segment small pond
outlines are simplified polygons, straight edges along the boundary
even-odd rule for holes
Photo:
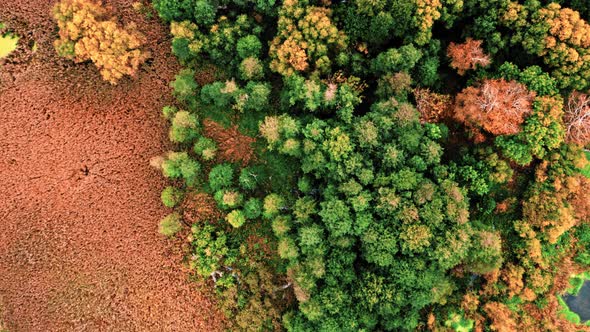
[[[590,281],[585,281],[579,292],[576,297],[568,294],[563,297],[568,306],[570,310],[576,313],[580,316],[581,322],[585,322],[590,320]]]

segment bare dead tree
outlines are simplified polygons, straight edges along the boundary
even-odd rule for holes
[[[570,96],[567,103],[564,117],[564,121],[566,125],[566,135],[568,142],[581,145],[586,145],[590,143],[590,97],[586,94],[575,91]]]

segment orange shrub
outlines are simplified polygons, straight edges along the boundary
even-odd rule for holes
[[[100,4],[85,0],[63,0],[55,5],[53,9],[53,16],[59,27],[59,39],[55,41],[54,45],[59,55],[80,62],[91,60],[98,68],[104,80],[114,84],[125,75],[135,75],[140,65],[146,60],[149,55],[140,49],[145,40],[144,36],[138,32],[135,25],[131,24],[123,28],[117,25],[114,19],[106,19],[107,12]]]

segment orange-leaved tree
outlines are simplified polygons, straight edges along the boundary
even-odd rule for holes
[[[112,84],[116,84],[124,75],[135,75],[139,67],[149,56],[147,52],[140,50],[146,39],[137,29],[134,23],[122,28],[111,18],[107,18],[108,11],[98,3],[87,0],[64,0],[53,6],[53,16],[59,27],[59,39],[55,41],[54,45],[59,55],[80,62],[91,60],[98,68],[104,80],[108,81]]]
[[[449,117],[451,113],[453,104],[451,96],[444,94],[439,94],[423,88],[417,88],[413,90],[414,97],[416,101],[416,108],[420,114],[420,121],[423,123],[427,122],[430,123],[437,123]]]
[[[458,44],[451,42],[447,49],[447,55],[451,60],[450,67],[457,69],[458,75],[464,75],[467,70],[474,69],[478,66],[485,67],[489,65],[491,61],[489,55],[485,54],[481,46],[482,42],[481,40],[474,40],[468,37],[465,42],[461,44]]]
[[[484,140],[483,131],[495,135],[509,135],[518,133],[521,130],[520,126],[524,121],[526,116],[532,112],[532,103],[535,96],[534,92],[528,91],[524,85],[515,81],[506,81],[502,79],[486,79],[478,86],[472,86],[465,89],[456,96],[454,112],[453,116],[455,120],[465,125],[474,135],[475,140],[480,142]]]

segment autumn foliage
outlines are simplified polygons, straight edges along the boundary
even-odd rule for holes
[[[438,123],[450,116],[452,109],[452,98],[450,95],[438,94],[427,89],[417,88],[413,90],[413,92],[416,102],[416,107],[420,115],[420,120],[423,124],[425,122],[432,123]]]
[[[447,55],[451,60],[450,66],[456,69],[459,75],[464,75],[467,70],[474,69],[478,66],[485,67],[489,65],[491,61],[489,55],[485,54],[481,47],[482,41],[480,40],[474,40],[468,37],[465,42],[461,44],[458,44],[451,42],[447,50]]]
[[[475,134],[476,140],[483,140],[481,130],[496,135],[509,135],[518,133],[521,129],[520,126],[524,121],[525,117],[532,112],[532,102],[536,93],[528,91],[524,85],[514,81],[506,81],[502,79],[487,79],[478,86],[472,86],[465,89],[457,95],[455,104],[454,115],[454,119],[464,124]]]
[[[567,140],[572,143],[582,145],[586,145],[590,143],[590,97],[586,94],[574,92],[569,97],[564,118],[566,124],[567,136]]]
[[[560,4],[552,2],[546,6],[534,11],[527,17],[528,10],[522,4],[511,3],[504,17],[505,22],[519,30],[518,35],[522,34],[522,44],[529,53],[542,57],[546,65],[553,69],[551,74],[559,83],[561,88],[572,88],[580,90],[589,88],[588,73],[590,66],[590,26],[581,16],[579,12],[569,8],[562,8]]]
[[[107,18],[108,12],[100,4],[86,0],[65,0],[56,4],[53,9],[53,16],[59,26],[59,39],[55,41],[54,45],[59,55],[73,60],[78,63],[90,60],[97,66],[104,80],[114,84],[125,75],[135,75],[139,67],[148,58],[148,53],[140,49],[145,40],[144,36],[136,30],[136,26],[132,24],[122,28],[111,18]]]
[[[491,325],[488,327],[493,331],[506,332],[517,331],[517,326],[512,316],[512,312],[510,310],[505,304],[498,302],[489,302],[484,306],[484,310],[489,318],[491,319]]]
[[[346,45],[346,37],[332,22],[330,18],[332,11],[328,8],[312,6],[301,7],[305,1],[289,0],[284,2],[283,6],[279,14],[278,25],[279,32],[270,45],[270,55],[272,60],[270,66],[272,70],[287,76],[297,72],[315,69],[326,72],[330,67],[330,60],[328,56],[328,48],[343,49]]]

